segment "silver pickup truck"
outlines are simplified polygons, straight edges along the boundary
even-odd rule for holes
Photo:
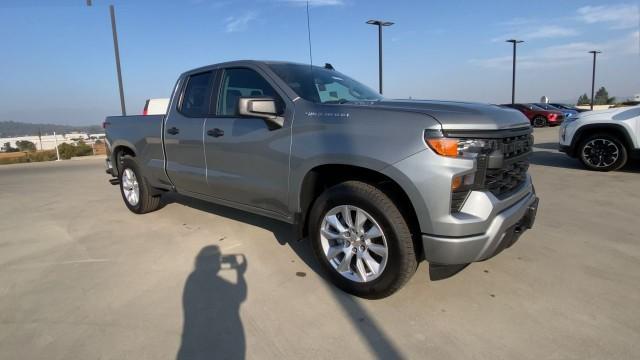
[[[166,116],[107,117],[105,121],[108,149],[107,171],[119,185],[125,205],[137,215],[158,209],[162,193],[174,192],[266,216],[296,225],[300,238],[307,238],[328,278],[344,291],[366,298],[384,298],[401,288],[413,275],[421,259],[435,266],[460,266],[490,258],[511,245],[534,221],[538,202],[528,169],[533,140],[529,120],[519,112],[492,105],[437,101],[390,100],[327,65],[322,67],[282,62],[238,61],[202,67],[181,74],[175,86]]]

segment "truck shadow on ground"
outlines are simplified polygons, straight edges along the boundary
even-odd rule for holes
[[[582,170],[588,172],[592,172],[584,167],[580,160],[570,157],[564,153],[557,151],[558,147],[558,143],[542,143],[534,145],[534,150],[530,158],[530,163],[536,165],[569,169]],[[618,170],[619,172],[640,173],[640,161],[630,159],[622,169]],[[543,149],[545,150],[536,150],[535,148]]]
[[[233,288],[230,297],[226,299],[226,294],[222,288],[227,285],[213,285],[217,264],[213,264],[208,272],[200,272],[203,276],[193,277],[193,282],[188,280],[185,289],[185,300],[187,294],[202,294],[202,300],[196,299],[185,301],[185,332],[193,335],[183,336],[183,344],[178,355],[178,360],[194,358],[243,358],[245,341],[242,331],[242,325],[238,316],[239,305],[246,296],[246,289]],[[289,246],[310,269],[327,281],[327,288],[341,310],[341,314],[347,314],[362,338],[378,357],[396,359],[404,357],[401,352],[388,337],[375,318],[359,303],[359,299],[343,292],[329,284],[316,261],[309,245],[307,239],[297,239],[293,226],[279,221],[238,210],[171,193],[162,197],[165,205],[176,203],[215,215],[262,228],[272,232],[280,245]],[[241,343],[229,348],[226,354],[213,346],[205,345],[198,346],[200,357],[188,357],[186,350],[192,344],[196,345],[209,338],[211,333],[220,333],[225,321],[237,322],[236,330],[241,329],[237,333],[241,338]],[[231,314],[224,315],[219,319],[209,316],[216,313],[209,310],[211,305],[207,305],[208,302],[228,302]],[[194,270],[190,279],[198,271]],[[282,301],[292,301],[283,297]],[[330,321],[330,317],[325,317],[326,321]],[[230,344],[234,339],[229,339]],[[186,348],[185,341],[189,344]],[[194,318],[200,316],[204,318]]]

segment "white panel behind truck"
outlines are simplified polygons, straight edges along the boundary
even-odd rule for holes
[[[143,111],[143,115],[164,115],[166,114],[169,102],[169,98],[158,98],[154,99],[147,99]]]

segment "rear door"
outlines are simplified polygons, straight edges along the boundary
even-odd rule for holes
[[[211,103],[211,94],[212,84],[216,74],[212,70],[188,75],[185,79],[175,108],[170,110],[166,120],[164,131],[166,158],[167,163],[166,167],[168,176],[179,192],[206,193],[206,166],[203,141],[203,128]]]
[[[236,67],[220,70],[215,92],[217,101],[216,115],[207,118],[205,124],[205,146],[207,169],[208,193],[215,197],[287,215],[289,160],[293,105],[283,93],[270,84],[259,68]],[[275,98],[284,120],[284,127],[275,127],[260,118],[240,117],[237,112],[239,97],[266,97]]]

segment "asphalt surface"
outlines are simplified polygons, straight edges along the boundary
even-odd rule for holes
[[[126,210],[117,187],[109,184],[100,159],[0,166],[0,359],[97,359],[298,358],[571,359],[632,359],[640,354],[640,230],[640,167],[635,165],[615,173],[595,173],[584,170],[577,161],[555,151],[556,129],[536,130],[536,147],[531,170],[541,200],[537,223],[514,246],[490,261],[474,264],[447,280],[430,281],[424,263],[404,290],[385,300],[365,301],[337,291],[320,276],[306,241],[295,242],[288,225],[242,212],[174,196],[158,212],[136,216]]]

